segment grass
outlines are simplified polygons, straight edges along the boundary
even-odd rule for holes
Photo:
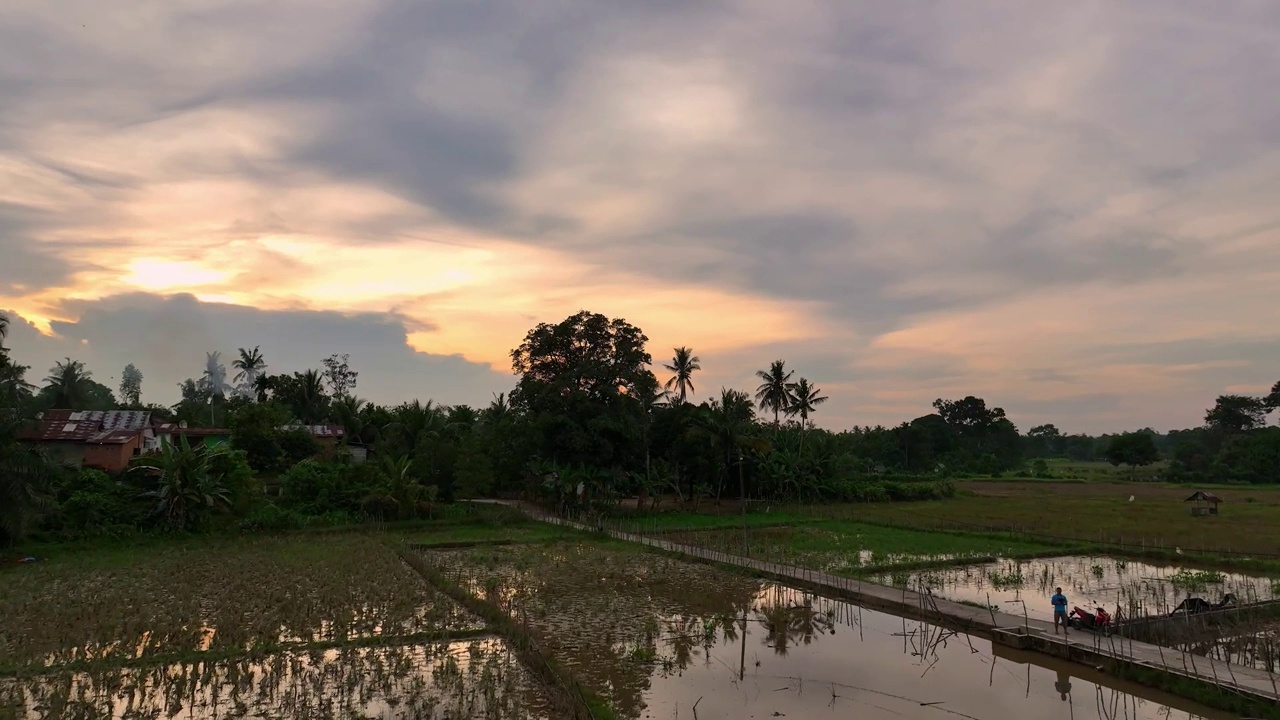
[[[1072,542],[1090,544],[1123,543],[1130,552],[1156,551],[1247,556],[1280,564],[1280,488],[1234,487],[1216,492],[1224,499],[1219,516],[1191,517],[1185,498],[1194,490],[1186,487],[1151,484],[1078,484],[1039,481],[1033,482],[967,482],[960,485],[965,494],[948,500],[898,504],[829,506],[813,511],[825,515],[926,530],[1008,530],[1050,542]]]
[[[977,533],[935,532],[845,520],[825,520],[788,511],[769,515],[748,515],[747,544],[744,549],[742,527],[725,522],[726,518],[685,513],[667,515],[670,520],[699,519],[684,529],[675,529],[670,522],[655,526],[641,527],[672,541],[847,575],[863,575],[892,568],[915,567],[963,562],[978,562],[1001,557],[1031,557],[1080,550],[1078,545],[1059,545],[1029,540],[1006,533]],[[757,519],[772,517],[770,525]],[[635,529],[624,524],[621,529]]]

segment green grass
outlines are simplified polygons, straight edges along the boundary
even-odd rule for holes
[[[436,528],[416,529],[405,531],[390,530],[389,537],[411,544],[436,545],[475,543],[480,544],[499,542],[512,542],[523,543],[552,541],[583,534],[576,531],[553,525],[530,520],[519,523],[497,525],[485,524],[456,525]]]
[[[976,562],[1002,557],[1029,557],[1072,552],[1081,549],[1078,545],[1058,545],[1026,540],[1009,534],[993,533],[983,534],[927,531],[854,521],[808,519],[792,526],[748,527],[746,552],[755,557],[847,575],[860,575],[897,567],[918,567],[958,562]],[[661,536],[674,542],[697,545],[740,555],[744,553],[741,527],[712,526],[662,531]]]

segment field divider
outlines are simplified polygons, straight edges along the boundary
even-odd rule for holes
[[[212,663],[260,659],[268,656],[286,653],[304,653],[327,650],[371,648],[455,642],[493,637],[497,634],[487,627],[463,630],[449,630],[390,635],[378,635],[338,640],[298,641],[257,644],[249,648],[228,648],[221,650],[169,652],[135,657],[106,657],[72,661],[50,665],[14,665],[0,666],[0,678],[12,678],[27,679],[70,672],[88,672],[119,669],[132,669],[184,663]]]
[[[401,559],[433,587],[487,622],[490,631],[506,640],[525,667],[542,681],[554,694],[553,700],[563,714],[555,716],[577,720],[613,720],[614,712],[604,701],[582,686],[575,677],[549,654],[541,649],[527,628],[513,619],[495,604],[477,598],[466,588],[453,581],[445,573],[405,546],[395,548]]]

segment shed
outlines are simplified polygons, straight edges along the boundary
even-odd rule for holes
[[[1221,498],[1214,494],[1203,490],[1198,490],[1185,500],[1185,502],[1194,502],[1191,511],[1192,516],[1197,516],[1218,515],[1218,505],[1222,502]]]

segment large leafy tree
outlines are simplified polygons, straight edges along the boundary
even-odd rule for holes
[[[646,399],[654,396],[659,384],[649,368],[652,358],[644,346],[648,339],[641,330],[626,321],[584,311],[555,324],[542,323],[529,331],[521,344],[511,352],[513,370],[521,376],[510,400],[514,408],[528,416],[539,431],[543,456],[555,462],[598,467],[619,467],[633,461],[638,465],[642,452]]]
[[[1114,466],[1127,465],[1134,471],[1138,467],[1152,464],[1159,459],[1159,453],[1154,440],[1154,433],[1149,431],[1137,431],[1112,436],[1105,452],[1108,461]]]
[[[233,378],[237,386],[244,395],[248,396],[252,395],[256,388],[256,383],[259,378],[264,376],[267,366],[265,359],[258,346],[254,346],[250,351],[244,348],[238,348],[238,356],[232,363],[232,367],[237,371]]]
[[[682,346],[674,349],[674,355],[670,363],[664,364],[664,369],[673,373],[664,386],[667,391],[674,391],[679,402],[685,402],[688,394],[695,392],[692,376],[697,371],[701,369],[700,358],[693,354],[690,348]]]
[[[1260,427],[1264,424],[1267,408],[1267,402],[1260,398],[1241,395],[1222,395],[1217,398],[1215,405],[1206,412],[1205,424],[1212,429],[1228,434],[1238,434]]]
[[[120,398],[123,403],[129,406],[141,406],[141,385],[144,375],[131,362],[123,369],[120,387]]]
[[[328,384],[333,398],[342,398],[348,396],[356,388],[358,377],[358,372],[350,368],[348,354],[333,354],[323,360],[324,369],[323,374],[324,379]]]
[[[774,425],[779,425],[781,413],[786,412],[792,402],[792,389],[791,378],[794,372],[785,370],[785,361],[776,359],[767,370],[757,371],[756,376],[761,382],[757,389],[755,397],[762,410],[774,412]]]
[[[91,399],[91,375],[82,362],[67,358],[56,363],[45,379],[45,386],[44,390],[54,407],[77,410],[86,408]]]

